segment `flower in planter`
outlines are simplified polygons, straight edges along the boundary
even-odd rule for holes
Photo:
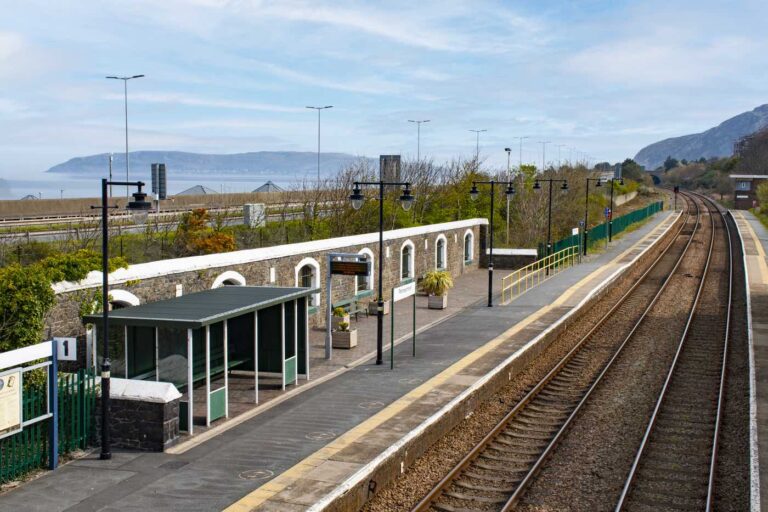
[[[339,322],[338,327],[341,332],[348,332],[349,330],[350,324],[347,322]]]
[[[346,310],[342,307],[335,307],[332,312],[333,316],[337,317],[342,318],[347,314]]]
[[[421,283],[422,289],[429,295],[442,296],[446,294],[449,289],[453,287],[453,281],[450,272],[434,270],[426,273]]]

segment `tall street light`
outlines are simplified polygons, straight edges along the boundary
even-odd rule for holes
[[[566,147],[568,146],[564,144],[559,144],[557,145],[558,151],[558,167],[559,169],[562,165],[561,160],[561,148]]]
[[[384,218],[384,195],[386,186],[403,186],[403,192],[399,199],[402,207],[405,211],[409,211],[413,205],[414,197],[411,192],[411,184],[407,182],[386,182],[382,180],[374,182],[355,182],[352,194],[349,197],[354,209],[359,210],[363,205],[365,197],[362,193],[362,187],[378,187],[379,211],[379,252],[378,277],[377,322],[377,347],[376,364],[380,366],[383,362],[383,318],[384,310],[383,287],[384,247],[383,240]],[[412,261],[414,261],[414,255],[411,255]]]
[[[129,80],[141,78],[146,75],[140,74],[139,75],[127,76],[119,77],[121,76],[108,76],[105,78],[109,79],[122,80],[124,83],[124,100],[125,122],[125,149],[126,171],[126,183],[129,179],[129,156],[128,133],[128,113],[127,90],[127,84]],[[129,187],[126,185],[126,197],[129,197]]]
[[[146,185],[142,181],[134,182],[110,181],[106,179],[101,179],[101,206],[91,206],[92,209],[101,209],[102,239],[102,329],[103,349],[101,371],[101,448],[100,459],[105,460],[111,459],[110,427],[110,378],[111,364],[109,358],[109,302],[108,298],[109,282],[108,214],[110,209],[118,207],[108,205],[108,187],[112,185],[125,186],[129,189],[133,186],[137,187],[137,191],[133,195],[133,200],[128,203],[126,208],[132,215],[136,224],[143,224],[146,220],[152,204],[146,200],[146,193],[142,192],[142,187]]]
[[[535,190],[541,190],[541,182],[549,182],[549,188],[548,215],[547,233],[546,256],[551,255],[551,224],[552,202],[552,190],[553,182],[561,182],[562,184],[560,188],[561,192],[566,193],[568,190],[567,180],[563,179],[550,179],[552,178],[544,179],[540,178],[535,181],[533,188]],[[548,273],[548,266],[547,268],[547,275]]]
[[[489,181],[474,181],[470,193],[470,197],[474,202],[479,196],[479,192],[477,188],[477,184],[486,184],[490,185],[491,202],[490,213],[489,235],[490,241],[490,248],[488,268],[488,308],[493,306],[492,292],[493,284],[493,245],[495,198],[495,185],[504,183],[491,180]],[[511,181],[508,181],[505,193],[508,199],[515,191]]]
[[[590,181],[596,182],[596,187],[602,187],[602,178],[591,178],[587,177],[586,180],[585,205],[585,212],[583,232],[583,253],[586,257],[587,253],[588,235],[588,225],[589,203],[589,185]]]
[[[422,123],[427,123],[431,121],[428,119],[426,120],[408,120],[409,123],[416,123],[417,125],[417,162],[420,163],[420,127]]]
[[[479,141],[480,133],[487,132],[487,129],[471,129],[468,131],[475,133],[476,133],[476,161],[478,168],[479,166]]]
[[[508,245],[510,237],[510,197],[508,194],[506,204],[506,232],[505,241]],[[510,157],[511,155],[511,148],[508,147],[504,149],[507,154],[507,182],[512,182],[511,173]]]
[[[539,141],[540,144],[542,144],[542,171],[543,173],[546,169],[546,157],[545,159],[546,151],[546,145],[552,143],[549,141]]]
[[[527,136],[519,136],[517,137],[513,137],[513,139],[519,139],[519,156],[518,169],[521,170],[522,162],[522,152],[523,140],[531,137]]]
[[[610,194],[610,216],[608,222],[608,242],[610,243],[612,240],[612,228],[613,210],[614,206],[613,206],[615,182],[617,178],[611,178],[605,181],[610,181],[611,185]],[[623,186],[624,182],[623,178],[618,178],[619,182],[619,184]]]
[[[305,108],[317,110],[318,118],[317,143],[317,184],[318,190],[320,187],[321,180],[320,173],[320,168],[321,128],[321,111],[327,109],[333,108],[332,104],[325,106],[308,106]]]

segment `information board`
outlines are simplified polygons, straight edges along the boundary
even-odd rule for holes
[[[332,275],[361,276],[367,276],[370,272],[370,263],[366,261],[331,261],[331,266],[330,270]]]
[[[19,431],[22,429],[22,372],[21,368],[16,368],[0,373],[0,438],[4,437]]]

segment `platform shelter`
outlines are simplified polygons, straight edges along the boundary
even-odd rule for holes
[[[229,375],[231,371],[252,372],[254,381],[254,402],[259,403],[259,376],[278,377],[282,382],[282,389],[297,382],[298,377],[309,379],[308,297],[319,290],[309,288],[226,286],[174,298],[111,311],[109,341],[113,377],[171,382],[185,395],[180,405],[180,430],[192,433],[195,385],[205,390],[205,424],[229,415]],[[84,316],[84,323],[95,325],[97,359],[100,365],[101,337],[101,313]],[[215,379],[221,386],[212,390],[212,378],[223,377]]]

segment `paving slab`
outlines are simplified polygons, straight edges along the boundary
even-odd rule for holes
[[[0,508],[17,511],[102,510],[140,511],[159,510],[179,511],[244,510],[306,510],[335,491],[340,481],[350,477],[366,462],[376,457],[376,450],[356,450],[357,444],[374,438],[380,453],[401,440],[462,392],[482,379],[499,358],[508,357],[569,312],[601,282],[649,245],[671,223],[673,212],[663,212],[635,231],[616,239],[608,251],[588,257],[583,263],[562,272],[516,299],[510,306],[489,308],[476,301],[417,335],[418,353],[412,358],[410,342],[395,347],[395,368],[391,371],[388,364],[378,366],[370,359],[283,401],[178,454],[116,454],[115,461],[99,464],[93,459],[73,462],[0,497]],[[482,291],[487,280],[485,273],[475,276],[478,291]]]

